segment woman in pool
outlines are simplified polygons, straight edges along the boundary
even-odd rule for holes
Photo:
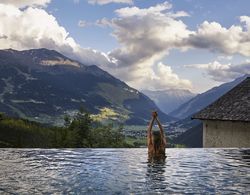
[[[148,156],[149,160],[161,160],[166,158],[165,154],[166,140],[164,132],[162,126],[157,117],[158,116],[157,112],[153,112],[152,114],[152,118],[148,128],[147,134],[148,150]],[[152,131],[152,127],[155,119],[159,127],[160,131]]]

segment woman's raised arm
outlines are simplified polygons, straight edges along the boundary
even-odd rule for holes
[[[162,126],[160,122],[156,116],[156,121],[160,130],[161,140],[161,144],[162,142],[165,146],[166,144],[166,140],[164,131]]]
[[[152,127],[155,119],[153,116],[152,118],[149,125],[147,132],[147,142],[149,144],[147,145],[152,144]]]

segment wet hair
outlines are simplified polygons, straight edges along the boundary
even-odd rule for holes
[[[161,135],[159,131],[153,131],[153,139],[154,147],[155,151],[158,150],[161,144]]]

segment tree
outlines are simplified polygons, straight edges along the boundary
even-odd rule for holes
[[[78,112],[72,121],[69,127],[69,129],[73,131],[73,134],[75,138],[74,141],[76,145],[76,147],[91,147],[91,137],[90,139],[91,125],[92,121],[90,117],[89,113],[86,113],[83,108],[80,108]]]
[[[64,127],[68,128],[70,126],[71,122],[71,120],[69,115],[65,115],[64,118]]]
[[[0,111],[0,121],[4,119],[5,117],[4,113],[1,113]]]

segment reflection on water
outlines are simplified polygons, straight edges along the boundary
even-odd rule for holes
[[[166,149],[167,159],[163,162],[147,162],[147,149],[39,149],[1,149],[0,156],[0,194],[4,193],[17,194],[66,194],[70,193],[75,194],[153,194],[157,192],[171,194],[195,193],[200,194],[250,194],[250,150],[244,149]]]
[[[167,187],[165,175],[165,161],[160,161],[162,162],[157,162],[151,163],[153,162],[148,162],[147,166],[146,181],[147,187],[147,191],[159,192],[161,191],[166,192]]]

